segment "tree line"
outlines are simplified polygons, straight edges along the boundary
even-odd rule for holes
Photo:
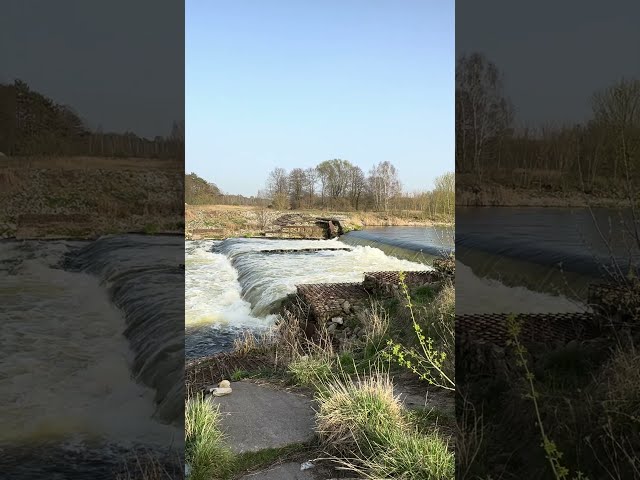
[[[504,92],[503,78],[497,66],[482,54],[473,53],[457,58],[455,99],[456,117],[456,174],[472,174],[478,181],[508,177],[524,186],[540,186],[551,188],[559,183],[589,192],[595,189],[607,189],[638,178],[640,171],[640,80],[634,78],[621,80],[594,93],[590,99],[591,115],[582,123],[563,125],[539,125],[533,128],[516,127],[514,123],[516,110]]]
[[[290,172],[278,167],[269,173],[266,189],[251,197],[224,193],[217,186],[194,173],[185,176],[185,203],[192,205],[219,204],[269,207],[280,210],[295,209],[358,210],[381,211],[418,211],[431,218],[438,219],[451,220],[455,213],[455,176],[452,171],[435,178],[434,189],[410,193],[402,192],[396,169],[388,162],[382,162],[371,169],[367,177],[361,169],[344,160],[331,160],[322,163],[315,168],[302,169],[294,168]]]
[[[51,155],[68,156],[130,157],[155,158],[173,158],[184,159],[184,122],[173,122],[170,134],[166,136],[157,136],[152,140],[141,137],[132,132],[118,133],[104,133],[100,127],[95,131],[89,129],[79,115],[69,106],[56,103],[51,99],[31,89],[24,81],[16,80],[11,84],[0,84],[0,151],[11,156]]]
[[[414,193],[404,193],[396,168],[390,161],[384,161],[375,165],[366,173],[359,167],[344,159],[325,160],[313,168],[294,168],[290,171],[277,167],[269,173],[265,189],[257,196],[269,199],[274,208],[283,209],[305,209],[314,208],[340,210],[372,210],[376,211],[405,210],[419,210],[434,215],[452,216],[454,212],[455,178],[453,173],[448,173],[436,179],[434,190]]]

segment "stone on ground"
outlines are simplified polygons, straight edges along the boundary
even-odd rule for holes
[[[220,405],[222,431],[226,432],[228,444],[235,453],[254,452],[270,448],[278,448],[293,444],[308,443],[314,439],[314,418],[313,401],[305,396],[260,385],[246,381],[232,383],[233,393],[227,396],[210,398],[210,402]]]

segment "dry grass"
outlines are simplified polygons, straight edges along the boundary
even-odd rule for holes
[[[324,211],[315,209],[303,210],[282,210],[268,209],[258,206],[211,205],[185,205],[185,219],[187,223],[187,231],[205,227],[220,228],[232,235],[242,236],[244,234],[256,235],[261,232],[274,228],[274,220],[283,215],[298,214],[310,217],[336,217],[341,219],[341,225],[348,230],[361,228],[367,226],[429,226],[437,223],[424,218],[424,212],[414,211],[392,212],[362,212]]]
[[[168,471],[165,465],[153,454],[149,452],[144,455],[137,455],[131,465],[125,465],[122,472],[115,476],[115,480],[171,480],[175,478],[175,474]],[[176,462],[181,466],[182,462],[176,458]]]
[[[194,397],[185,402],[185,461],[190,466],[191,472],[189,477],[193,480],[209,480],[223,477],[232,469],[234,458],[230,450],[224,443],[224,436],[220,428],[220,418],[219,407],[213,405],[213,403],[201,397]]]
[[[0,158],[0,169],[9,168],[18,170],[29,169],[53,169],[76,170],[94,169],[119,170],[151,170],[158,169],[176,171],[184,171],[183,161],[161,159],[139,158],[77,157],[57,157],[39,156],[37,157],[4,157]]]
[[[608,414],[617,417],[619,421],[635,423],[640,429],[640,353],[632,343],[626,348],[618,347],[601,373],[600,384],[603,389],[603,407]]]
[[[462,413],[457,420],[456,445],[456,461],[458,476],[458,480],[463,480],[470,478],[470,474],[484,447],[484,441],[485,427],[483,421],[483,416],[477,412],[475,406],[468,401],[468,398],[461,393],[461,409]]]
[[[394,394],[393,384],[387,375],[378,373],[354,382],[336,377],[327,385],[327,390],[320,392],[319,398],[320,408],[317,414],[317,422],[316,429],[321,438],[325,443],[341,453],[351,455],[370,445],[363,445],[372,441],[384,430],[399,427],[406,427],[405,419],[399,397]]]
[[[388,312],[377,302],[373,302],[370,309],[367,313],[366,320],[362,325],[363,331],[362,338],[367,348],[372,349],[376,352],[382,351],[385,348],[390,324],[390,320]]]
[[[394,395],[394,386],[388,375],[377,370],[365,378],[351,379],[345,376],[334,375],[316,395],[320,406],[316,418],[316,429],[321,439],[330,451],[333,460],[344,468],[368,479],[400,478],[409,480],[452,479],[454,474],[453,452],[449,448],[448,441],[435,432],[424,434],[411,425],[398,396]]]
[[[591,193],[587,194],[580,190],[580,185],[576,183],[574,177],[568,178],[563,174],[553,170],[517,169],[491,172],[483,183],[479,184],[475,175],[464,174],[456,175],[456,193],[455,200],[457,206],[551,207],[609,207],[616,208],[630,206],[628,200],[610,192],[621,190],[610,186],[602,188],[598,193]]]

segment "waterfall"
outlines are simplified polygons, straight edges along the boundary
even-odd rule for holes
[[[155,390],[156,418],[180,425],[183,417],[184,373],[184,273],[182,266],[184,262],[183,238],[166,236],[152,237],[136,235],[101,237],[82,249],[67,256],[65,266],[68,270],[86,273],[96,276],[107,289],[111,300],[124,314],[126,325],[123,333],[128,340],[134,355],[132,373],[137,379]]]

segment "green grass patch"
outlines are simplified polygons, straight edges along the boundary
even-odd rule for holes
[[[317,430],[321,440],[337,454],[334,460],[350,470],[370,479],[387,478],[401,478],[411,480],[454,479],[454,457],[447,440],[436,432],[424,433],[412,423],[414,419],[406,412],[393,392],[393,385],[387,374],[375,373],[368,378],[353,380],[335,377],[326,389],[318,392],[319,410],[317,414]]]
[[[338,366],[341,371],[348,375],[353,375],[357,373],[357,365],[356,360],[353,353],[348,351],[341,353],[338,357]]]
[[[287,368],[292,377],[295,384],[306,387],[317,387],[325,383],[332,373],[332,362],[327,358],[312,356],[303,356],[291,362]]]
[[[373,456],[364,460],[362,471],[369,479],[388,478],[400,478],[410,480],[445,480],[453,479],[455,474],[454,454],[450,449],[447,441],[435,433],[425,435],[415,432],[404,432],[398,429],[392,429],[385,432],[382,443],[383,448],[378,448]]]
[[[405,416],[408,422],[417,429],[420,433],[431,433],[439,426],[444,426],[448,428],[452,428],[455,427],[456,421],[455,413],[452,411],[447,411],[434,407],[430,408],[422,407],[407,410]]]
[[[159,229],[158,225],[156,224],[146,224],[143,228],[144,233],[148,235],[153,235],[158,233]]]
[[[209,480],[213,478],[224,478],[232,470],[234,459],[233,454],[224,443],[224,436],[220,428],[220,416],[219,409],[210,402],[199,396],[187,401],[185,407],[185,461],[191,468],[190,480]]]
[[[278,461],[283,461],[291,457],[311,449],[311,446],[304,444],[294,444],[279,448],[265,449],[258,452],[247,452],[236,456],[231,470],[226,478],[233,478],[241,474],[257,470],[273,464]]]
[[[231,378],[230,376],[232,382],[236,382],[246,378],[250,378],[251,377],[251,373],[246,370],[241,369],[237,369],[231,374]]]
[[[429,285],[424,285],[413,290],[411,297],[414,303],[418,305],[426,304],[434,300],[437,294],[436,289]]]

